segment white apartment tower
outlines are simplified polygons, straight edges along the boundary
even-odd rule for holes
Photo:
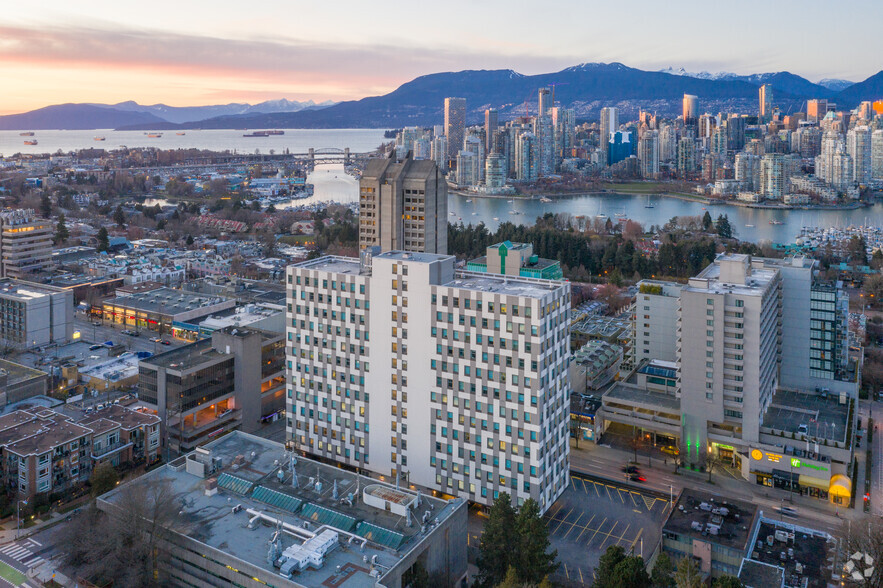
[[[866,126],[858,126],[848,130],[846,143],[847,153],[852,157],[853,169],[853,179],[860,184],[866,185],[871,181],[872,165],[872,133],[870,127]]]
[[[782,280],[778,271],[752,263],[749,255],[721,255],[681,290],[679,326],[678,359],[684,444],[688,463],[703,462],[708,443],[715,442],[733,445],[758,441],[761,416],[770,403],[777,386],[778,372],[778,342],[782,334],[780,302]]]
[[[878,180],[883,180],[883,129],[873,130],[871,144],[871,170],[872,178]]]
[[[370,258],[323,257],[288,267],[288,435],[297,449],[318,458],[489,505],[500,492],[508,492],[518,504],[533,497],[544,512],[568,485],[569,290],[564,282],[454,271],[454,256],[388,251]]]
[[[647,129],[643,132],[639,141],[638,148],[638,158],[640,166],[640,173],[643,178],[655,178],[659,173],[659,131]]]

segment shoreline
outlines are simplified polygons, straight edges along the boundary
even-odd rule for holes
[[[675,193],[663,193],[645,194],[612,190],[606,190],[575,192],[546,192],[528,195],[522,194],[492,194],[474,193],[457,189],[450,189],[448,193],[467,198],[473,198],[515,200],[539,200],[543,198],[549,198],[553,201],[585,196],[619,195],[641,197],[648,196],[669,198],[711,206],[731,206],[754,209],[774,211],[803,210],[826,212],[827,211],[840,211],[853,210],[873,206],[869,203],[855,202],[847,204],[829,206],[825,205],[792,205],[753,203],[720,200],[697,195],[696,197]]]

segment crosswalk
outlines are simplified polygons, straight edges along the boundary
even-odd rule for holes
[[[45,561],[44,558],[33,553],[43,547],[40,543],[33,539],[28,539],[21,542],[14,542],[0,548],[0,553],[21,563],[29,568],[29,569],[38,566]]]

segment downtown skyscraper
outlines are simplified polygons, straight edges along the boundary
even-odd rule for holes
[[[444,113],[444,122],[445,134],[447,138],[447,157],[448,161],[455,160],[458,153],[463,148],[464,142],[466,111],[466,102],[465,98],[451,97],[445,98]]]

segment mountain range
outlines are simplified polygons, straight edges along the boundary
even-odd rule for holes
[[[0,130],[31,130],[64,129],[74,130],[119,128],[124,126],[143,125],[150,127],[157,125],[177,124],[225,116],[242,116],[267,113],[299,112],[303,110],[323,108],[337,104],[331,100],[320,103],[291,101],[284,99],[272,100],[253,105],[244,103],[187,107],[174,107],[163,104],[143,105],[130,101],[110,105],[92,103],[55,105],[20,114],[0,116]]]
[[[425,126],[442,123],[444,97],[457,96],[467,99],[467,123],[474,124],[483,121],[483,111],[489,107],[499,108],[501,120],[536,112],[538,88],[553,86],[556,103],[574,108],[579,120],[596,119],[601,106],[615,106],[622,110],[621,118],[627,119],[642,109],[668,117],[680,113],[683,93],[699,96],[701,112],[757,112],[758,88],[762,83],[772,85],[775,105],[784,113],[802,111],[808,98],[826,98],[841,108],[853,108],[862,100],[876,100],[883,97],[883,71],[855,84],[842,80],[824,80],[818,84],[786,71],[751,75],[690,73],[683,70],[647,71],[628,67],[620,63],[584,63],[557,72],[527,76],[511,70],[472,70],[431,74],[419,77],[384,95],[337,103],[301,103],[284,100],[268,102],[253,106],[242,104],[178,108],[164,105],[142,106],[130,101],[114,105],[72,104],[53,106],[23,114],[0,117],[0,129],[30,130],[52,128],[111,128],[135,130],[262,128],[396,128],[404,126]]]

